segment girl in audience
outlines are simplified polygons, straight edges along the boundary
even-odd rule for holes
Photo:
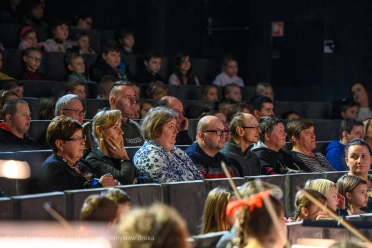
[[[147,97],[150,99],[160,100],[160,99],[168,94],[168,86],[163,84],[161,81],[154,81],[156,82],[151,82],[148,86],[146,90]]]
[[[255,92],[255,96],[263,95],[269,97],[273,102],[274,100],[274,94],[273,89],[271,85],[271,84],[265,82],[261,82],[257,84]]]
[[[69,33],[69,29],[67,21],[55,19],[52,24],[51,29],[53,39],[48,39],[44,42],[51,48],[49,49],[53,52],[66,52],[67,49],[71,48],[72,44],[72,42],[67,40],[67,38]]]
[[[0,80],[14,80],[14,78],[10,77],[2,72],[0,72]],[[1,48],[1,42],[0,45],[0,71],[3,65],[3,50]]]
[[[204,86],[202,92],[202,100],[217,101],[218,101],[218,90],[216,86],[212,84],[208,84]]]
[[[338,181],[338,192],[345,197],[347,207],[349,215],[356,215],[363,214],[366,213],[360,209],[365,208],[368,202],[368,193],[367,195],[368,189],[367,182],[361,178],[356,176],[345,176]]]
[[[174,59],[175,60],[175,64],[174,73],[170,76],[169,80],[169,84],[172,85],[199,85],[199,83],[198,79],[193,72],[193,70],[191,64],[189,55],[185,53],[177,53]]]
[[[232,193],[226,189],[218,187],[210,191],[207,197],[204,208],[202,228],[201,234],[206,234],[212,232],[217,232],[230,230],[235,221],[234,216],[230,217],[226,217],[226,207],[231,198]]]
[[[140,106],[140,119],[143,119],[149,111],[153,106],[151,102],[149,100],[145,99],[141,99],[139,102]]]
[[[75,28],[80,29],[91,29],[92,24],[92,20],[91,16],[87,15],[77,15],[79,16],[75,16],[73,22],[72,21],[72,26],[75,26]]]
[[[364,139],[368,144],[370,148],[372,145],[372,118],[369,118],[363,121],[364,129]]]
[[[24,22],[31,26],[36,27],[44,28],[44,30],[48,26],[42,19],[44,15],[44,4],[42,1],[38,0],[31,0],[29,3],[28,15],[28,19]]]
[[[27,49],[24,53],[23,60],[25,62],[26,68],[22,75],[21,79],[26,80],[50,80],[49,76],[45,74],[37,72],[37,70],[40,66],[42,59],[42,52],[37,48],[32,47]]]
[[[294,204],[295,202],[295,213],[294,217],[295,221],[300,221],[304,219],[313,220],[317,220],[321,218],[330,218],[324,210],[313,203],[305,196],[304,192],[306,192],[316,199],[317,200],[321,202],[322,204],[327,205],[327,199],[324,195],[317,191],[312,189],[300,189],[296,194]]]
[[[237,77],[238,69],[238,64],[235,58],[230,55],[226,55],[228,56],[225,56],[222,62],[222,72],[214,79],[213,84],[217,86],[225,86],[233,83],[241,87],[245,86],[243,81],[238,75]]]
[[[225,86],[224,86],[223,90],[223,94],[224,98],[228,98],[234,100],[236,102],[240,102],[242,100],[242,96],[240,87],[234,83],[232,83]]]
[[[93,221],[102,223],[106,223],[107,227],[109,227],[116,224],[120,215],[118,210],[118,206],[113,201],[108,198],[104,196],[96,195],[91,195],[86,198],[83,204],[81,211],[81,221]]]
[[[44,42],[40,42],[40,43],[37,42],[37,38],[35,30],[30,26],[26,26],[22,28],[20,32],[19,37],[21,41],[18,48],[20,50],[25,50],[32,47],[42,49],[47,52],[51,51],[50,47]]]
[[[0,90],[0,119],[2,120],[4,119],[2,115],[2,109],[5,103],[9,100],[15,98],[19,98],[17,94],[14,92],[10,90]]]
[[[40,108],[38,115],[38,120],[52,120],[55,116],[55,106],[58,99],[58,98],[53,97],[51,98],[45,98],[41,99]]]
[[[372,101],[371,94],[369,91],[368,86],[364,82],[358,81],[352,85],[350,89],[351,95],[354,101],[358,103],[359,103],[360,107],[358,115],[358,119],[363,121],[364,120],[372,117]]]
[[[313,180],[308,180],[305,185],[305,189],[311,189],[315,190],[324,195],[327,199],[327,207],[334,212],[341,216],[347,216],[348,214],[345,204],[345,197],[338,193],[337,186],[336,184],[329,180],[325,179],[317,179]]]

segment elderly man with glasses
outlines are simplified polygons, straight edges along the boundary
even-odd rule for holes
[[[81,124],[83,124],[84,116],[85,118],[85,113],[83,105],[81,101],[77,95],[73,94],[68,94],[59,98],[56,104],[55,109],[55,116],[62,116],[62,115],[70,117],[75,120],[76,120]]]
[[[193,143],[185,152],[191,159],[194,163],[196,167],[200,170],[202,174],[206,179],[217,178],[226,178],[221,166],[222,161],[226,164],[229,171],[232,177],[235,176],[234,172],[227,159],[219,150],[223,149],[226,142],[226,137],[229,131],[225,129],[223,122],[217,117],[213,116],[206,116],[201,118],[197,126],[198,136],[197,142]]]
[[[240,177],[261,175],[261,168],[260,164],[259,159],[255,153],[249,150],[250,145],[258,142],[259,135],[261,132],[257,119],[251,114],[239,112],[232,119],[230,124],[230,128],[232,133],[232,137],[230,141],[226,143],[224,147],[221,151],[229,160],[231,163],[235,176]]]

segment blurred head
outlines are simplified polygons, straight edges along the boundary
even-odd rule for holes
[[[337,186],[335,183],[329,180],[325,179],[315,179],[313,180],[308,180],[305,184],[305,189],[311,189],[315,190],[324,195],[327,199],[327,206],[330,210],[335,211],[336,211],[338,207]]]
[[[259,140],[265,144],[269,148],[273,150],[278,151],[286,145],[286,138],[287,134],[284,127],[283,120],[279,119],[274,116],[264,116],[259,118],[258,122],[261,132],[259,136]]]
[[[78,96],[80,100],[84,99],[86,98],[86,94],[85,85],[82,80],[71,79],[73,80],[69,80],[66,84],[66,90],[67,94],[74,94]]]
[[[222,112],[226,117],[227,115],[229,110],[233,105],[237,103],[237,102],[231,99],[227,98],[224,99],[223,99],[219,102],[218,106],[218,110]]]
[[[363,121],[364,130],[364,134],[365,140],[368,140],[372,138],[372,118],[370,118]]]
[[[363,83],[365,82],[358,81],[351,86],[350,90],[353,100],[359,104],[360,104],[361,107],[370,107],[369,94],[369,90],[367,84]]]
[[[360,105],[356,102],[352,100],[344,100],[346,101],[342,101],[340,108],[340,113],[342,118],[345,119],[349,118],[353,118],[357,119],[358,117]]]
[[[119,81],[118,80],[117,78],[111,75],[107,75],[103,77],[99,85],[100,89],[102,93],[101,98],[104,99],[109,99],[109,94],[111,89],[115,82]]]
[[[76,36],[76,41],[80,49],[84,52],[89,52],[90,46],[90,38],[88,34],[84,33],[78,33]]]
[[[47,98],[41,99],[40,108],[38,116],[38,120],[52,120],[55,116],[55,108],[58,98],[52,97],[54,98]]]
[[[84,107],[78,96],[74,94],[67,94],[58,99],[58,100],[55,107],[55,116],[65,115],[66,116],[70,117],[75,120],[77,120],[82,125],[85,115]]]
[[[257,96],[251,99],[251,105],[253,109],[253,113],[254,115],[257,119],[263,116],[274,115],[273,106],[273,102],[269,97],[265,96]]]
[[[31,0],[31,2],[29,4],[29,11],[28,13],[31,19],[32,18],[38,20],[39,20],[43,17],[44,13],[44,3],[39,0]]]
[[[223,95],[225,98],[229,98],[237,102],[240,102],[242,99],[241,90],[239,86],[235,84],[229,84],[225,86],[224,85],[223,91]]]
[[[69,29],[68,22],[67,22],[64,20],[58,19],[56,19],[52,21],[51,30],[53,38],[53,39],[58,40],[62,42],[64,42],[66,41],[69,34]]]
[[[5,124],[7,125],[13,134],[20,138],[24,138],[30,126],[31,116],[30,108],[29,107],[26,101],[17,98],[13,98],[13,99],[8,100],[3,106],[2,112],[4,119]]]
[[[104,110],[99,112],[93,117],[92,122],[92,133],[94,137],[97,144],[101,147],[107,144],[103,141],[107,140],[112,139],[119,144],[123,142],[123,135],[124,133],[121,128],[121,112],[118,110]]]
[[[133,116],[135,111],[136,111],[136,107],[137,97],[132,83],[123,81],[119,81],[115,83],[111,89],[109,96],[110,105],[111,109],[117,109],[121,111],[122,115],[122,120],[125,121]]]
[[[23,97],[24,91],[24,87],[22,82],[19,82],[14,80],[10,80],[3,83],[2,88],[5,90],[10,90],[17,94],[18,97],[21,98]]]
[[[131,207],[130,197],[124,190],[117,188],[107,188],[109,189],[105,192],[102,192],[101,195],[107,198],[117,204],[118,208],[118,215],[124,214],[130,211]]]
[[[0,118],[3,119],[4,119],[2,111],[4,104],[11,99],[15,98],[19,98],[17,94],[14,92],[10,90],[0,90]]]
[[[22,28],[20,32],[19,37],[21,41],[25,41],[32,47],[38,48],[37,47],[37,36],[35,30],[30,26],[26,26]]]
[[[299,147],[301,151],[302,150],[311,151],[315,149],[316,147],[316,136],[314,132],[314,123],[310,120],[306,119],[301,119],[292,121],[287,124],[287,133],[290,141],[293,145],[295,147]]]
[[[148,86],[146,90],[147,96],[151,99],[159,100],[166,96],[168,92],[168,88],[166,84],[165,86],[161,81],[154,81],[156,82],[151,82]]]
[[[295,200],[295,211],[294,215],[296,220],[307,219],[312,220],[316,220],[317,216],[320,215],[325,215],[326,213],[323,209],[314,204],[305,196],[304,192],[308,193],[309,194],[320,202],[325,205],[327,204],[327,198],[321,193],[315,190],[311,189],[301,189],[296,193]]]
[[[153,74],[157,74],[160,70],[161,66],[162,58],[160,54],[160,53],[153,51],[148,53],[147,53],[145,57],[144,64],[149,72]]]
[[[102,49],[102,57],[107,63],[111,68],[117,68],[121,61],[120,50],[120,45],[113,41],[106,41],[103,46]]]
[[[40,66],[42,59],[42,55],[43,55],[40,49],[32,47],[25,50],[23,58],[24,63],[25,62],[27,70],[35,72]]]
[[[198,134],[197,132],[198,137],[197,141],[202,150],[210,156],[212,157],[223,148],[226,142],[226,136],[228,135],[229,131],[225,129],[224,123],[217,117],[213,116],[206,116],[201,118],[198,123],[197,128]]]
[[[261,82],[257,84],[255,94],[257,96],[261,95],[269,97],[273,102],[274,100],[274,94],[273,89],[271,85],[271,84],[265,82]]]
[[[235,104],[228,110],[226,118],[228,122],[232,122],[231,121],[234,117],[236,113],[240,112],[245,113],[252,113],[251,108],[251,107],[248,103],[242,102],[240,102]]]
[[[231,78],[237,75],[238,71],[238,64],[235,58],[231,55],[227,55],[223,58],[222,63],[222,69],[225,73],[226,74]]]
[[[118,39],[120,43],[123,47],[131,50],[135,43],[135,39],[134,32],[132,30],[128,29],[122,29],[120,33]]]
[[[139,101],[140,107],[140,119],[143,119],[151,108],[153,107],[152,103],[148,100],[146,99],[142,99]]]
[[[363,139],[364,137],[364,131],[363,122],[359,121],[353,118],[350,118],[342,120],[340,127],[340,140],[343,144],[347,144],[351,141],[355,139]]]
[[[370,169],[371,163],[371,154],[372,156],[371,149],[367,142],[361,139],[355,139],[348,144],[345,149],[345,160],[350,170],[349,173],[351,175],[360,176],[364,176],[368,175]]]
[[[281,116],[282,119],[285,120],[297,120],[301,118],[299,114],[295,111],[286,111],[288,112],[284,112]]]
[[[218,90],[216,86],[212,84],[208,84],[203,87],[202,96],[202,98],[203,100],[216,101],[218,100]]]
[[[164,106],[172,110],[177,113],[178,118],[177,119],[177,129],[180,129],[180,126],[182,122],[184,119],[184,112],[183,105],[181,101],[175,97],[169,96],[165,96],[158,102],[158,106]]]
[[[117,218],[118,206],[112,201],[104,196],[96,195],[89,195],[84,202],[81,211],[81,221],[93,221],[104,222],[108,224],[114,224],[117,222]]]
[[[261,132],[260,127],[257,120],[253,115],[246,113],[238,112],[235,116],[230,123],[230,127],[234,140],[240,140],[239,144],[243,141],[246,144],[258,143],[259,135]]]
[[[92,18],[90,16],[86,15],[82,15],[75,17],[77,19],[76,28],[81,29],[90,29],[92,26]]]

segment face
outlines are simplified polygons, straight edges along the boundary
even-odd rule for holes
[[[349,168],[352,175],[357,175],[355,176],[368,174],[369,170],[370,170],[371,160],[371,156],[369,150],[366,146],[359,145],[355,145],[350,147],[349,148],[346,160],[346,162]]]
[[[90,40],[89,36],[84,36],[77,40],[78,46],[79,46],[81,50],[85,51],[89,51],[90,45]]]
[[[71,140],[72,141],[62,141],[62,145],[63,151],[60,150],[59,153],[61,156],[73,162],[75,162],[79,160],[83,155],[83,154],[85,142],[84,140],[78,138],[84,137],[83,136],[82,130],[78,130],[69,138],[76,139],[75,141]]]
[[[41,53],[37,51],[31,51],[28,56],[23,56],[23,60],[25,61],[27,69],[34,72],[39,68],[41,63],[42,57]]]
[[[257,119],[254,116],[250,115],[245,115],[244,118],[244,126],[249,127],[258,127],[256,128],[243,128],[244,133],[243,135],[243,139],[248,143],[257,143],[258,141],[259,135],[261,132],[260,128],[259,127]]]
[[[271,103],[264,103],[263,102],[262,107],[260,112],[258,112],[258,116],[260,117],[265,116],[274,115],[273,106],[273,104]]]
[[[366,138],[372,138],[372,119],[369,119],[367,125],[367,127],[365,135]]]
[[[191,64],[189,56],[187,56],[183,58],[181,62],[179,67],[180,71],[186,73],[189,69],[190,71],[191,65]]]
[[[225,123],[226,121],[226,116],[221,112],[214,115],[219,118],[219,119]]]
[[[310,204],[312,205],[306,209],[306,217],[303,213],[302,216],[303,219],[316,220],[317,216],[322,215],[326,215],[326,212],[321,208],[314,204]],[[327,204],[327,202],[324,203]]]
[[[176,127],[176,123],[177,123],[175,119],[172,119],[172,120],[164,124],[162,128],[162,132],[159,138],[157,138],[154,140],[162,146],[162,147],[168,151],[170,151],[174,146],[176,142],[176,136],[178,132],[177,128]]]
[[[268,97],[272,100],[274,100],[274,93],[272,87],[265,87],[261,93],[261,95],[267,96]]]
[[[224,69],[225,73],[230,77],[234,77],[237,74],[238,70],[238,65],[236,61],[232,60],[228,62]]]
[[[363,139],[364,137],[364,130],[363,126],[353,126],[353,127],[350,133],[345,132],[346,134],[346,135],[348,142],[349,142],[355,139]]]
[[[44,11],[43,5],[41,4],[37,6],[33,8],[32,7],[31,13],[32,17],[38,20],[39,20],[43,17]]]
[[[173,99],[172,101],[169,101],[169,103],[167,107],[173,110],[177,113],[178,117],[177,124],[177,128],[179,128],[181,124],[184,119],[184,111],[182,102],[177,99]]]
[[[315,149],[316,147],[316,137],[314,132],[314,128],[313,126],[309,128],[301,131],[298,139],[296,140],[295,141],[300,148],[305,150],[307,151],[311,151]]]
[[[140,111],[140,117],[141,119],[145,117],[148,112],[152,107],[152,105],[148,103],[144,103],[141,110]]]
[[[72,99],[68,104],[64,110],[61,110],[60,115],[65,115],[72,118],[72,119],[76,120],[81,124],[83,124],[84,114],[83,112],[84,110],[83,106],[80,100],[76,99]]]
[[[69,32],[68,26],[64,24],[57,26],[53,32],[55,40],[56,39],[60,39],[58,40],[65,41],[67,39]]]
[[[216,87],[210,87],[208,90],[207,94],[204,97],[203,95],[204,100],[217,101],[218,99],[218,91]]]
[[[365,89],[362,84],[358,83],[356,83],[351,89],[353,98],[355,102],[360,103],[367,101],[368,101],[368,95]]]
[[[124,46],[128,48],[132,48],[135,42],[135,39],[133,35],[127,35],[123,38],[123,42]]]
[[[72,94],[74,94],[78,95],[79,99],[85,99],[86,97],[85,86],[83,85],[77,85],[72,92]]]
[[[89,17],[88,17],[84,19],[79,19],[78,22],[77,28],[82,29],[90,29],[92,25],[92,19]]]
[[[120,86],[120,91],[116,98],[110,98],[110,102],[112,105],[113,109],[117,109],[121,111],[123,117],[126,118],[131,118],[131,116],[133,116],[136,109],[136,94],[132,86]]]
[[[235,87],[229,92],[231,93],[229,93],[224,96],[227,98],[229,98],[237,102],[240,102],[242,98],[240,87]]]
[[[104,130],[102,129],[100,129],[100,131],[104,140],[109,140],[111,137],[114,141],[115,140],[116,143],[121,144],[123,140],[123,135],[124,133],[121,128],[121,121],[119,120],[117,120],[114,125]]]
[[[133,88],[135,92],[137,99],[141,98],[140,97],[140,87],[136,85],[133,85]]]
[[[24,93],[24,87],[22,86],[17,86],[17,87],[10,89],[17,94],[19,98],[22,98]]]
[[[337,195],[338,193],[336,187],[333,187],[331,190],[331,191],[327,197],[327,207],[331,210],[335,212],[336,210],[337,212],[338,204],[338,199]]]
[[[8,126],[9,126],[13,133],[19,137],[23,137],[24,134],[26,134],[30,126],[31,116],[30,110],[28,106],[27,105],[22,103],[18,103],[16,107],[17,107],[17,112],[12,116],[6,116],[6,119],[9,124]]]
[[[25,41],[31,45],[29,46],[36,47],[37,47],[37,37],[35,32],[32,32],[28,33],[25,37],[20,40]]]
[[[162,60],[159,56],[159,58],[150,58],[150,60],[149,61],[145,61],[145,65],[146,65],[148,70],[152,73],[154,74],[158,73],[161,67],[161,64]]]
[[[205,148],[213,152],[217,152],[223,148],[226,142],[226,134],[224,133],[220,136],[217,135],[216,132],[201,132],[202,137],[202,141],[204,141]],[[215,119],[213,118],[205,129],[206,130],[221,130],[221,131],[225,130],[225,127],[223,123],[220,119],[216,118]]]
[[[299,120],[300,118],[300,116],[298,114],[294,113],[293,113],[289,115],[287,119],[290,120]]]
[[[287,133],[285,132],[285,128],[283,124],[284,123],[279,123],[273,127],[273,130],[271,134],[265,134],[267,135],[269,140],[268,141],[272,149],[278,150],[285,146],[286,144],[286,139]]]
[[[110,67],[115,68],[118,66],[121,61],[120,53],[115,51],[110,51],[106,54],[102,54],[103,59],[105,60]]]
[[[140,105],[138,104],[136,104],[135,113],[134,111],[133,119],[140,119]]]
[[[354,188],[350,193],[346,195],[349,200],[354,206],[361,207],[366,207],[368,202],[368,193],[367,195],[368,188],[367,184],[360,184]]]
[[[168,94],[168,91],[166,90],[162,91],[164,90],[154,93],[153,99],[158,100],[159,100]]]
[[[358,117],[359,111],[359,107],[357,106],[352,106],[354,107],[347,108],[346,111],[342,112],[341,111],[341,116],[345,119],[349,118],[353,118],[357,119]]]
[[[71,71],[76,72],[83,74],[85,71],[85,66],[84,59],[82,57],[78,57],[73,60],[72,61],[70,65],[68,66]]]

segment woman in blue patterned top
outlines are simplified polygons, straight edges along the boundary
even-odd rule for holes
[[[164,107],[157,107],[150,110],[143,120],[141,127],[142,134],[146,140],[144,144],[136,153],[134,157],[134,162],[138,170],[140,176],[148,176],[158,183],[196,180],[200,180],[204,179],[201,173],[195,166],[191,159],[186,155],[184,151],[174,146],[176,142],[176,136],[178,132],[176,127],[177,115],[174,111]]]

